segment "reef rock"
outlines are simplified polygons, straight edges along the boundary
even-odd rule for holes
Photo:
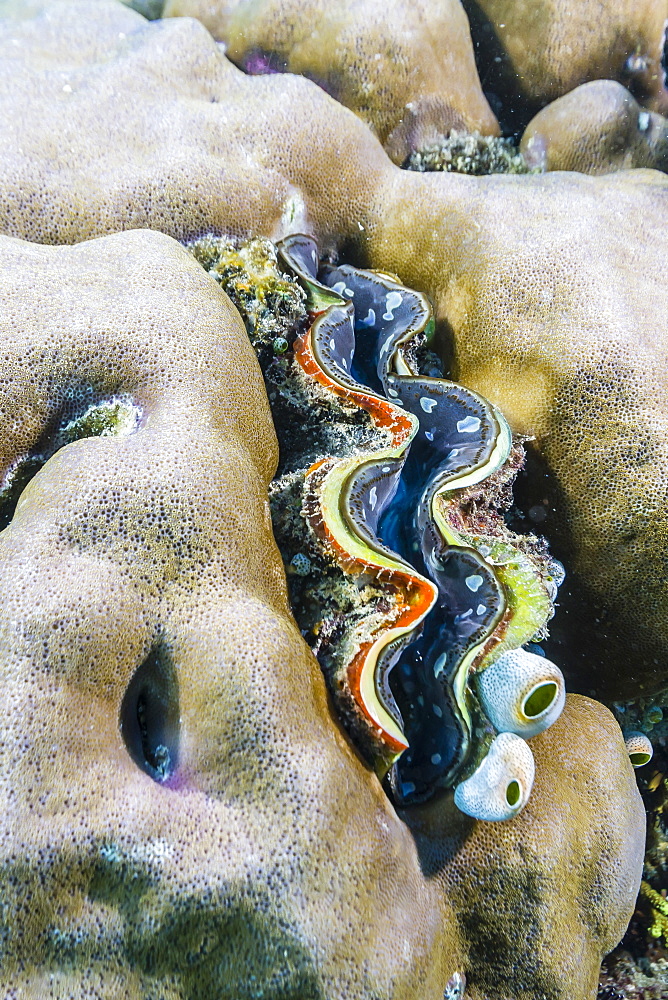
[[[0,540],[0,640],[4,722],[1,758],[2,988],[24,998],[230,998],[255,992],[279,1000],[442,998],[446,984],[467,976],[473,998],[589,999],[602,953],[617,941],[632,910],[641,870],[643,811],[621,734],[606,709],[572,698],[563,721],[535,740],[538,790],[520,818],[504,824],[477,823],[457,813],[448,795],[400,818],[342,736],[330,711],[319,669],[288,614],[283,570],[268,527],[265,488],[275,462],[275,442],[257,365],[238,317],[226,297],[182,249],[158,233],[133,232],[69,248],[38,247],[1,239],[3,514],[17,478],[30,479]],[[502,938],[509,952],[490,945]]]
[[[464,0],[486,88],[492,88],[505,97],[523,101],[535,110],[564,95],[581,84],[595,79],[613,79],[626,85],[643,104],[663,113],[668,109],[668,99],[662,63],[666,21],[668,17],[668,0],[512,0]]]
[[[187,252],[163,235],[137,231],[70,248],[45,248],[1,238],[0,298],[3,513],[12,501],[12,484],[33,474],[0,541],[0,660],[4,717],[0,754],[3,995],[27,998],[236,998],[250,994],[279,998],[442,997],[443,985],[460,965],[457,927],[437,884],[422,877],[413,839],[333,722],[320,670],[289,614],[282,566],[271,533],[265,490],[277,460],[275,440],[258,365],[235,308]]]
[[[528,165],[546,170],[574,170],[591,174],[602,174],[618,170],[645,167],[668,171],[668,120],[661,115],[643,110],[624,86],[613,81],[601,80],[584,84],[550,104],[531,120],[523,135],[520,148]]]
[[[208,231],[281,237],[292,232],[309,232],[325,254],[344,246],[357,263],[392,271],[407,285],[431,295],[451,376],[496,403],[518,433],[532,436],[550,477],[533,479],[541,525],[569,570],[562,611],[553,625],[569,643],[564,663],[570,688],[608,698],[629,697],[665,688],[668,645],[668,517],[664,500],[668,482],[665,325],[668,291],[662,277],[666,253],[666,177],[653,171],[635,171],[603,178],[569,175],[472,177],[420,174],[393,167],[368,127],[309,81],[289,75],[247,76],[235,68],[199,22],[184,17],[150,23],[121,5],[105,0],[98,3],[54,3],[35,19],[7,22],[0,33],[0,231],[38,242],[70,242],[137,226],[162,230],[182,241]]]
[[[217,39],[225,41],[228,58],[251,73],[284,71],[308,76],[370,125],[395,161],[400,163],[413,151],[455,128],[497,135],[499,126],[483,94],[477,73],[467,18],[459,0],[421,1],[409,4],[399,0],[347,0],[333,4],[324,0],[216,0],[167,0],[164,16],[187,15],[198,17]]]
[[[530,741],[537,765],[534,792],[526,808],[514,819],[501,825],[471,821],[456,810],[449,798],[430,804],[410,817],[425,872],[435,879],[459,912],[467,949],[467,994],[473,1000],[538,1000],[577,997],[595,998],[601,956],[618,942],[634,909],[644,848],[644,811],[631,765],[621,755],[622,736],[611,714],[595,701],[569,695],[563,715],[552,727]]]

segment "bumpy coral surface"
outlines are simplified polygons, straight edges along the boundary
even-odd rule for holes
[[[618,170],[647,167],[668,171],[668,120],[661,115],[644,110],[621,84],[609,80],[588,82],[550,104],[533,118],[524,132],[520,148],[527,162],[532,166],[548,170],[575,170],[591,174],[602,174]]]
[[[612,79],[628,85],[641,102],[663,112],[668,108],[668,97],[662,64],[665,24],[668,17],[668,0],[507,0],[465,0],[486,86],[496,87],[500,93],[524,99],[530,106],[542,106],[589,80]]]
[[[23,493],[10,526],[0,535],[3,732],[1,755],[2,988],[9,997],[181,998],[258,996],[279,998],[370,997],[439,996],[458,960],[457,933],[437,885],[421,876],[415,845],[383,794],[340,735],[328,709],[321,672],[289,615],[282,566],[271,535],[265,491],[276,460],[275,439],[258,366],[234,307],[188,254],[165,236],[141,232],[70,248],[42,248],[2,239],[2,474],[27,455],[38,455],[57,428],[108,399],[120,398],[137,413],[135,423],[69,444],[48,459]]]
[[[545,533],[569,564],[571,601],[561,619],[572,638],[569,656],[579,689],[612,697],[664,686],[668,622],[668,522],[663,497],[667,481],[664,324],[668,293],[661,276],[666,254],[666,181],[658,173],[640,171],[605,179],[561,175],[475,178],[420,175],[393,167],[365,125],[308,81],[287,75],[249,77],[234,68],[202,26],[187,17],[148,23],[137,14],[106,0],[95,5],[55,3],[41,17],[5,26],[1,37],[0,226],[7,233],[43,242],[67,242],[141,224],[183,239],[213,230],[278,237],[290,232],[311,232],[323,252],[345,244],[363,264],[395,271],[407,285],[431,294],[452,376],[499,404],[516,432],[535,436],[537,452],[547,463]],[[546,494],[541,488],[529,508],[540,507]]]
[[[216,0],[167,0],[164,16],[189,15],[200,18],[216,38],[225,41],[229,58],[252,73],[284,71],[306,75],[355,112],[373,128],[396,162],[401,163],[412,150],[455,128],[498,134],[498,124],[483,94],[476,69],[467,18],[459,0],[421,0],[406,5],[402,0],[345,0],[334,4],[325,0]]]
[[[564,712],[554,726],[530,741],[537,763],[536,781],[530,802],[515,820],[499,825],[470,822],[448,802],[430,804],[411,820],[424,867],[462,911],[469,969],[469,992],[472,1000],[507,997],[535,1000],[546,997],[595,997],[597,977],[595,955],[611,947],[626,928],[616,905],[625,898],[628,913],[633,910],[644,844],[640,831],[645,817],[637,795],[629,795],[630,786],[636,783],[630,767],[618,757],[622,738],[609,712],[587,698],[569,696]],[[591,764],[601,779],[592,781]],[[624,828],[639,832],[627,839]],[[488,863],[492,853],[497,863]]]
[[[265,515],[264,491],[276,457],[264,397],[238,321],[215,283],[166,238],[131,235],[73,249],[7,245],[4,287],[7,496],[43,460],[2,538],[5,701],[3,837],[6,851],[3,976],[25,996],[200,998],[217,992],[234,1000],[248,988],[251,958],[258,994],[279,998],[440,998],[447,983],[466,973],[472,998],[590,998],[597,962],[630,917],[641,839],[637,793],[621,738],[602,709],[572,700],[562,728],[535,739],[538,783],[545,774],[550,790],[497,834],[469,819],[454,833],[446,794],[416,834],[416,815],[398,818],[335,725],[318,670],[287,612],[283,576]],[[665,257],[665,179],[649,172],[603,180],[565,175],[488,178],[419,175],[394,168],[366,126],[309,81],[284,75],[244,77],[199,23],[185,18],[149,24],[128,9],[105,1],[52,4],[41,17],[2,26],[0,41],[0,228],[42,243],[64,242],[146,225],[184,240],[209,231],[275,237],[306,230],[330,253],[343,246],[360,263],[392,270],[434,299],[442,350],[454,376],[498,402],[519,432],[535,434],[559,511],[562,546],[571,563],[572,609],[565,626],[585,655],[574,673],[584,686],[608,692],[665,684],[666,589],[664,349],[665,289],[657,278]],[[584,913],[588,930],[575,963],[555,970],[554,955],[576,953],[571,934]],[[495,932],[514,945],[512,968],[494,946]],[[485,869],[489,890],[478,895],[469,871]],[[563,895],[566,901],[552,938],[544,930]],[[575,824],[589,849],[574,866]],[[542,491],[530,512],[553,515]]]

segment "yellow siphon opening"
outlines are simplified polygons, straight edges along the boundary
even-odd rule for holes
[[[508,805],[512,806],[516,805],[520,798],[520,787],[517,780],[513,780],[508,784],[506,791],[506,798]]]
[[[638,767],[642,766],[650,761],[652,755],[642,752],[638,752],[629,754],[631,763],[634,767]]]
[[[555,682],[551,681],[539,685],[533,690],[527,698],[524,704],[524,714],[530,718],[535,718],[544,712],[554,701],[557,695],[558,688]]]

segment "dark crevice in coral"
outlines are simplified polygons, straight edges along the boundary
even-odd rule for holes
[[[121,705],[119,724],[124,743],[133,761],[146,773],[157,782],[166,782],[176,769],[178,762],[180,719],[178,678],[167,647],[159,644],[152,649],[148,657],[136,670],[128,686]]]
[[[155,20],[161,18],[165,4],[165,0],[123,0],[124,3],[132,9],[141,14],[149,20]]]
[[[476,0],[463,0],[463,5],[468,18],[472,38],[477,69],[485,96],[498,120],[503,136],[511,138],[517,143],[529,122],[542,107],[539,103],[527,101],[518,91],[516,75],[505,49],[496,32],[493,23],[484,12]]]

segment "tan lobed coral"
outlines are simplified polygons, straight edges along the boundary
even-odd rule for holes
[[[212,281],[165,238],[130,235],[71,249],[9,246],[21,265],[1,270],[14,302],[3,314],[10,342],[35,344],[35,376],[51,372],[52,380],[29,414],[34,437],[57,412],[62,372],[91,372],[102,389],[112,388],[111,412],[70,414],[57,439],[115,423],[134,434],[74,442],[54,455],[29,486],[1,543],[9,548],[5,581],[11,648],[7,657],[5,795],[20,793],[26,812],[11,798],[1,813],[9,845],[23,836],[22,861],[10,846],[5,915],[19,931],[4,960],[23,996],[210,997],[222,976],[235,1000],[242,988],[231,972],[260,957],[259,989],[281,998],[383,996],[442,995],[444,982],[462,969],[474,995],[529,998],[536,983],[551,1000],[588,998],[596,964],[629,917],[642,823],[628,761],[608,714],[574,699],[568,719],[602,749],[600,761],[562,730],[559,747],[536,740],[536,758],[557,798],[566,786],[573,793],[559,846],[571,857],[575,805],[609,891],[585,894],[591,928],[574,983],[571,967],[555,982],[551,956],[561,943],[527,936],[517,962],[534,970],[518,981],[511,968],[487,968],[470,926],[481,896],[464,896],[456,918],[432,863],[339,735],[326,704],[317,667],[287,616],[283,580],[259,498],[274,465],[272,445],[262,451],[262,408],[246,421],[257,368],[239,368],[243,340],[238,326],[214,389],[210,389],[211,335],[235,329],[233,314]],[[456,256],[470,248],[469,265],[489,287],[486,322],[490,338],[501,303],[521,327],[529,276],[509,296],[505,261],[523,231],[525,191],[554,193],[555,205],[540,205],[544,225],[611,192],[643,210],[651,208],[663,184],[542,179],[424,177],[397,171],[363,124],[307,81],[285,77],[246,78],[231,66],[202,27],[187,19],[152,25],[112,3],[56,4],[39,20],[5,26],[0,44],[3,229],[43,242],[69,241],[142,223],[183,238],[205,230],[278,234],[308,228],[329,249],[357,237],[356,253],[378,263],[391,256],[433,290],[444,330]],[[142,662],[154,692],[157,664],[179,680],[181,735],[147,743],[137,710],[133,758],[118,732],[118,718],[140,693],[128,680]],[[447,840],[437,814],[430,819],[431,859],[451,856],[449,884],[471,885],[458,866],[468,836],[500,871],[514,866],[526,827],[467,825],[462,840]],[[203,416],[197,435],[181,428],[160,475],[124,462],[142,433],[164,430],[181,392]],[[514,935],[517,908],[525,904],[525,927],[538,911],[513,877],[498,907],[506,941]],[[108,356],[138,367],[131,385],[89,365],[99,345],[116,343]],[[122,533],[145,511],[151,555],[140,559]],[[107,467],[119,486],[111,523],[94,499],[108,496]],[[545,901],[553,905],[564,889],[549,878],[549,860],[540,870]],[[134,392],[146,387],[147,425],[133,425]],[[492,253],[475,227],[494,222],[506,207]],[[535,851],[555,830],[536,804]],[[547,235],[541,267],[547,274],[564,252]],[[160,369],[164,337],[181,345],[175,366]],[[576,882],[569,894],[571,924],[578,923],[583,893]],[[108,609],[113,606],[129,627],[113,632]],[[42,649],[53,654],[60,678],[43,668]],[[210,516],[221,507],[227,531],[221,537]],[[222,486],[219,464],[229,449],[232,466]],[[184,766],[184,785],[169,776],[174,759]],[[598,826],[606,802],[615,804],[614,820]],[[563,326],[580,318],[575,293]],[[93,459],[85,476],[77,460],[98,447]],[[635,229],[623,218],[623,236],[636,247]],[[156,508],[169,530],[151,533]],[[638,244],[640,274],[653,252]],[[538,417],[549,394],[541,390],[532,404]],[[156,506],[140,503],[157,481]],[[166,590],[150,584],[157,562]],[[53,555],[53,576],[40,572],[47,555]],[[248,503],[257,516],[231,517]],[[19,435],[14,460],[31,444]],[[93,713],[100,734],[81,723]],[[32,369],[16,373],[24,390]],[[110,672],[109,645],[119,655]],[[112,246],[105,263],[94,254]]]
[[[187,252],[160,233],[133,232],[70,248],[46,248],[1,238],[0,299],[2,470],[4,486],[28,456],[44,458],[78,421],[80,438],[57,450],[30,481],[0,542],[0,661],[4,733],[0,747],[2,931],[0,974],[3,995],[42,1000],[47,997],[183,998],[258,996],[288,998],[442,996],[443,985],[457,968],[459,934],[437,884],[422,877],[413,839],[333,723],[319,668],[289,614],[282,566],[271,533],[265,490],[276,461],[276,444],[260,372],[236,309]],[[115,404],[126,412],[123,421],[107,421],[101,437],[90,416]]]
[[[640,878],[642,809],[621,735],[606,710],[582,699],[572,701],[559,736],[534,741],[543,784],[526,818],[502,826],[455,819],[449,796],[431,810],[428,844],[397,818],[376,781],[346,744],[331,716],[320,671],[289,616],[282,567],[270,532],[265,489],[275,463],[275,442],[257,365],[235,308],[186,252],[165,235],[138,231],[59,249],[0,239],[3,501],[11,500],[11,482],[28,461],[42,465],[22,493],[12,520],[0,537],[0,638],[4,727],[0,763],[3,949],[0,976],[7,995],[31,1000],[46,997],[235,999],[254,983],[259,996],[283,998],[440,998],[450,977],[468,968],[472,995],[527,997],[537,983],[550,1000],[587,996],[602,956],[623,932]],[[541,929],[505,968],[490,945],[501,935],[511,938],[519,912],[532,928],[559,903],[559,941],[587,907],[588,929],[576,952],[582,988],[573,985],[574,968],[553,969],[554,946]],[[556,887],[553,867],[568,873],[576,843],[588,862]],[[552,816],[571,810],[571,823],[555,838]],[[582,898],[590,877],[598,883],[595,900]],[[621,823],[607,821],[612,804],[623,812]],[[550,867],[539,858],[550,832]],[[490,921],[490,899],[506,907]]]
[[[0,92],[1,231],[41,242],[69,242],[136,225],[162,230],[182,240],[210,230],[277,237],[301,230],[315,235],[323,252],[346,246],[360,262],[395,271],[405,283],[432,295],[452,376],[498,403],[518,433],[536,436],[536,452],[547,461],[549,478],[537,486],[539,502],[550,495],[544,527],[570,571],[555,629],[570,637],[570,686],[611,699],[666,687],[665,656],[668,643],[668,522],[663,498],[667,487],[664,329],[668,293],[661,277],[666,251],[666,182],[662,174],[638,171],[601,179],[555,173],[541,177],[470,177],[418,174],[394,168],[366,126],[307,80],[287,75],[248,77],[233,67],[200,23],[186,18],[149,23],[125,8],[105,0],[94,5],[55,3],[40,18],[7,23],[0,38]]]
[[[572,698],[560,735],[535,740],[541,789],[524,819],[499,826],[458,818],[448,795],[429,808],[427,839],[410,813],[403,823],[335,726],[317,664],[289,616],[282,566],[270,532],[265,489],[275,463],[275,440],[258,368],[238,316],[226,297],[184,250],[165,236],[140,230],[60,249],[0,238],[3,505],[11,501],[11,483],[30,460],[34,474],[0,540],[0,640],[4,722],[0,758],[0,829],[3,943],[0,982],[9,997],[197,1000],[213,995],[233,1000],[249,992],[282,1000],[442,998],[445,983],[467,970],[472,996],[506,997],[586,1000],[602,956],[618,939],[630,915],[640,874],[643,813],[621,734],[606,709]],[[513,937],[519,919],[531,934],[506,965],[485,945],[485,935]],[[554,938],[575,957],[560,976],[554,966]],[[571,953],[572,933],[584,908],[590,929]],[[569,874],[575,849],[587,860]],[[571,814],[567,828],[556,819],[566,806]],[[545,914],[557,921],[550,935],[544,931]]]
[[[503,996],[531,1000],[562,995],[596,997],[599,965],[595,956],[612,947],[626,928],[617,906],[625,898],[628,914],[634,908],[644,847],[644,812],[640,797],[629,793],[636,779],[619,756],[621,735],[610,713],[599,704],[578,696],[569,696],[564,712],[555,725],[530,741],[537,763],[536,781],[530,802],[515,820],[498,825],[472,822],[445,800],[416,809],[410,820],[425,871],[434,877],[461,915],[470,973],[467,994],[474,1000]]]
[[[522,98],[531,106],[542,106],[560,97],[581,84],[594,79],[612,79],[624,83],[644,105],[665,113],[668,108],[668,97],[662,64],[665,26],[668,16],[668,0],[508,0],[464,0],[479,53],[479,61],[486,86],[495,86],[502,92]]]
[[[279,70],[308,76],[370,125],[395,161],[401,164],[411,151],[425,145],[454,128],[498,135],[498,124],[482,92],[474,58],[468,22],[459,0],[421,0],[408,4],[398,0],[347,0],[337,3],[316,0],[166,0],[164,16],[197,16],[217,39],[224,40],[231,61],[253,73]]]
[[[547,106],[532,119],[523,134],[520,150],[529,166],[552,170],[575,170],[592,174],[601,174],[617,170],[648,167],[668,171],[668,120],[662,116],[642,109],[631,95],[622,85],[610,80],[600,80],[584,84]]]

